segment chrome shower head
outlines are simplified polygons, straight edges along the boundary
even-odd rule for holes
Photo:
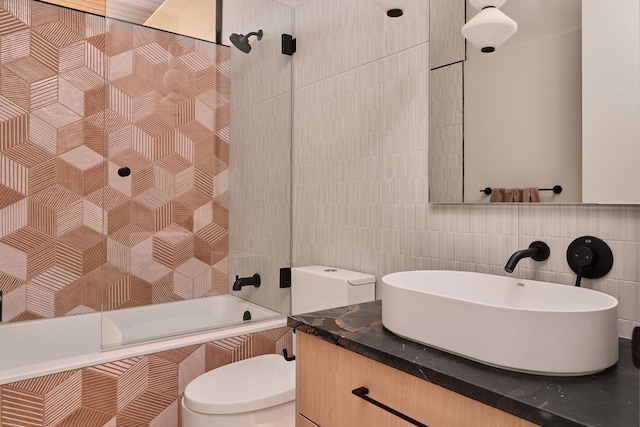
[[[238,48],[241,51],[245,53],[249,53],[252,47],[249,43],[249,37],[256,35],[258,40],[262,40],[263,32],[264,31],[260,30],[257,32],[252,32],[246,35],[238,34],[234,33],[230,35],[230,40],[234,46]]]

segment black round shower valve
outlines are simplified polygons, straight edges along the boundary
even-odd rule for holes
[[[613,255],[609,246],[602,240],[596,237],[590,236],[583,236],[574,240],[569,246],[566,253],[567,261],[571,269],[575,272],[586,278],[599,278],[604,276],[611,270],[613,263]]]
[[[131,169],[128,167],[120,167],[117,172],[120,177],[126,177],[130,175],[131,173]]]

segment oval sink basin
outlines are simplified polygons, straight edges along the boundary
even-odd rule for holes
[[[450,271],[409,271],[390,274],[382,277],[382,323],[388,330],[405,338],[489,365],[509,370],[543,375],[570,376],[586,375],[603,370],[615,364],[618,359],[617,299],[609,295],[584,288],[478,273]]]

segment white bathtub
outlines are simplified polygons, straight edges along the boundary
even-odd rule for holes
[[[221,295],[191,300],[96,313],[0,325],[0,385],[26,379],[110,362],[136,356],[153,353],[255,332],[286,326],[286,316],[230,295]],[[242,321],[245,310],[251,312],[252,321]]]

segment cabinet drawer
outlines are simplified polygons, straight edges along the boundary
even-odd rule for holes
[[[354,395],[352,390],[362,387],[369,389],[369,397],[430,427],[531,427],[533,424],[509,414],[425,381],[304,333],[299,333],[297,359],[297,393],[299,413],[323,427],[375,427],[408,427],[410,423]]]

